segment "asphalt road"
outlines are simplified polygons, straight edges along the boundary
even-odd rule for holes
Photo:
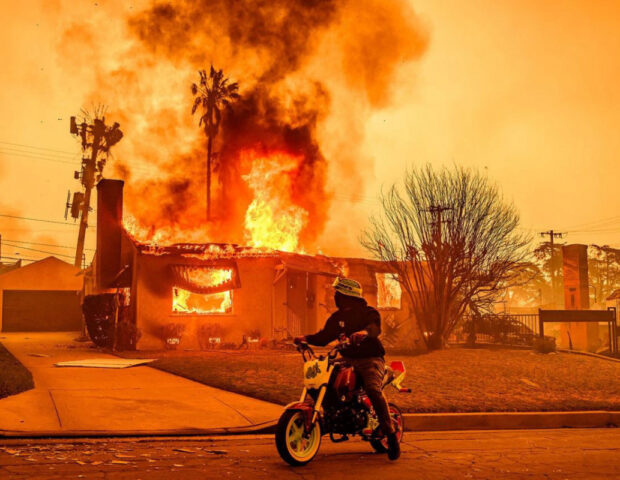
[[[324,436],[321,450],[313,462],[305,467],[293,468],[282,462],[278,456],[271,436],[258,436],[207,438],[127,439],[9,441],[0,439],[0,479],[53,479],[86,478],[123,479],[271,479],[303,478],[312,479],[461,479],[620,479],[620,429],[605,429],[583,429],[408,433],[403,444],[403,455],[399,461],[391,462],[384,455],[374,454],[366,443],[354,440],[341,444],[333,444]]]

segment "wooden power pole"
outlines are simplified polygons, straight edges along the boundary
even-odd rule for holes
[[[105,126],[105,117],[95,118],[93,124],[88,124],[84,121],[78,125],[75,117],[71,117],[70,133],[80,137],[83,155],[81,172],[75,171],[75,179],[80,179],[85,192],[75,192],[71,204],[67,203],[67,208],[71,207],[71,214],[73,218],[80,218],[80,224],[74,265],[79,268],[83,262],[84,245],[90,207],[91,191],[101,177],[110,147],[117,143],[123,135],[117,122],[111,127]]]
[[[540,236],[543,237],[549,236],[550,252],[550,260],[551,282],[551,297],[552,303],[555,307],[556,289],[556,266],[555,257],[554,238],[563,238],[563,234],[555,231],[551,229],[551,230],[544,232],[540,232]]]

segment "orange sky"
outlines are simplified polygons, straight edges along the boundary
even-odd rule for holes
[[[359,255],[363,251],[355,245],[358,227],[376,206],[375,197],[381,186],[395,181],[406,166],[412,162],[455,163],[484,169],[522,213],[522,226],[533,233],[551,228],[568,233],[568,243],[599,243],[620,246],[620,162],[616,159],[620,149],[620,91],[620,2],[611,1],[565,1],[417,0],[411,2],[429,31],[429,48],[420,61],[402,67],[394,89],[392,105],[373,114],[365,125],[364,148],[374,159],[374,171],[363,172],[368,179],[361,203],[339,202],[324,235],[325,243],[342,228],[342,208],[354,222],[346,226],[350,241],[333,254]],[[62,221],[67,190],[78,188],[71,174],[78,167],[79,151],[68,131],[69,116],[78,112],[88,94],[87,74],[77,79],[75,73],[96,70],[98,61],[85,48],[61,59],[57,46],[61,35],[75,19],[91,18],[92,26],[113,38],[122,28],[120,13],[138,8],[139,2],[75,2],[31,1],[0,3],[0,17],[5,19],[0,38],[4,65],[0,72],[0,213]],[[74,246],[78,228],[58,224],[11,220],[0,216],[0,233],[5,241],[33,241]],[[45,254],[4,245],[2,255],[41,258]],[[73,250],[29,245],[28,247],[71,255]],[[88,248],[94,248],[94,234],[88,234]]]

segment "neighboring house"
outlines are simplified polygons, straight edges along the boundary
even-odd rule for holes
[[[122,226],[122,196],[123,182],[116,180],[103,180],[98,184],[97,227],[97,250],[93,264],[85,280],[85,294],[123,293],[122,320],[133,325],[129,330],[138,332],[137,349],[161,348],[167,334],[178,326],[183,329],[180,342],[182,348],[199,348],[202,337],[213,331],[213,341],[241,343],[243,337],[259,336],[269,339],[278,339],[315,331],[323,325],[330,312],[334,310],[332,284],[336,276],[348,273],[362,283],[368,303],[384,308],[389,317],[407,315],[409,310],[401,306],[400,289],[383,263],[360,259],[338,259],[320,255],[314,256],[228,244],[179,244],[164,246],[142,244],[133,240]]]
[[[8,273],[9,271],[21,268],[21,259],[12,263],[2,262],[0,262],[0,276],[4,273]]]
[[[13,270],[0,274],[0,331],[6,332],[25,331],[77,331],[81,329],[81,320],[80,297],[83,281],[83,277],[80,269],[54,257],[47,258]]]
[[[616,309],[616,317],[618,321],[618,316],[620,313],[620,289],[615,289],[610,296],[605,299],[605,304],[606,308],[608,308],[612,307]]]

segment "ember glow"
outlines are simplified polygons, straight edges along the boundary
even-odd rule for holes
[[[231,280],[233,275],[233,270],[229,269],[209,268],[210,269],[202,268],[187,268],[186,273],[187,277],[190,282],[206,287],[215,287]]]
[[[377,292],[377,304],[378,308],[393,309],[401,309],[401,301],[402,291],[400,283],[397,276],[395,274],[387,273],[377,273],[376,275],[378,291]]]
[[[215,313],[229,313],[232,309],[232,294],[231,290],[223,292],[206,294],[195,293],[175,286],[172,293],[172,311],[176,313],[212,314]],[[231,280],[233,275],[233,270],[215,268],[211,269],[199,268],[188,268],[186,271],[187,279],[192,283],[205,287],[215,287]]]
[[[172,310],[174,313],[195,314],[199,314],[228,313],[232,311],[232,291],[228,291],[214,294],[197,294],[177,287],[173,287],[173,293]]]

